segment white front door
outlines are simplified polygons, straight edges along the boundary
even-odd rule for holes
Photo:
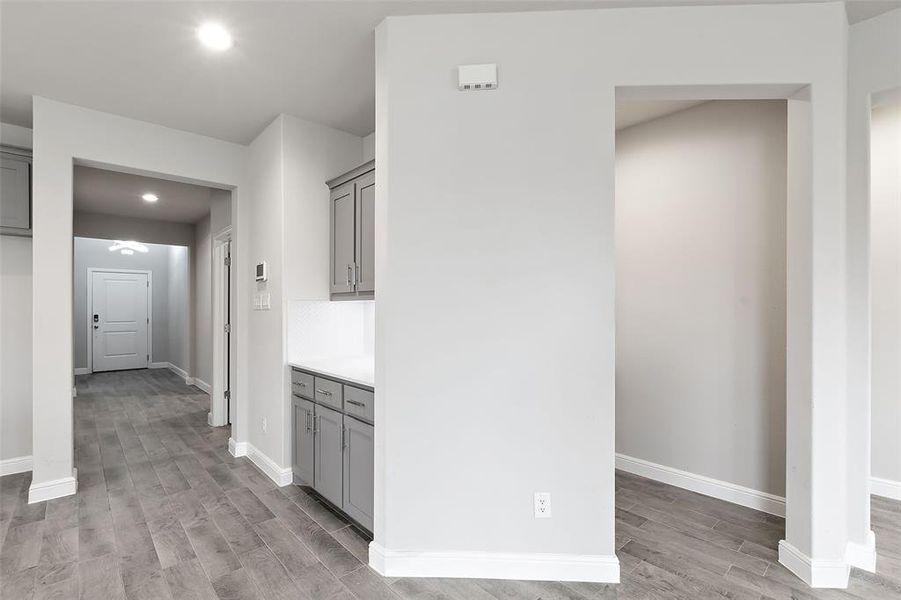
[[[92,305],[90,325],[92,338],[93,372],[102,371],[143,368],[149,367],[148,329],[149,325],[148,303],[149,279],[147,273],[92,272]]]

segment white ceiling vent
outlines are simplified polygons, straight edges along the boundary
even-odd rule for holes
[[[459,90],[463,91],[478,90],[492,90],[497,88],[497,68],[496,64],[478,64],[476,65],[462,65],[458,67],[458,82]]]

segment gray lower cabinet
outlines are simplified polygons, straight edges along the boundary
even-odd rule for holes
[[[343,415],[339,412],[317,404],[315,408],[315,419],[314,432],[315,436],[314,453],[314,489],[320,494],[336,506],[341,507],[343,503]]]
[[[345,440],[343,474],[344,474],[343,509],[349,516],[371,531],[373,527],[374,475],[374,427],[351,417],[344,416],[344,434]]]
[[[315,412],[313,403],[308,400],[295,396],[293,396],[293,420],[294,442],[293,471],[296,476],[308,484],[314,483],[314,438],[313,429]]]
[[[323,497],[358,523],[371,531],[373,527],[374,473],[374,394],[371,389],[363,389],[307,372],[292,369],[291,379],[292,383],[293,471],[297,478],[310,485]]]
[[[30,177],[31,159],[29,155],[16,153],[9,151],[0,151],[0,234],[31,235],[31,181]]]

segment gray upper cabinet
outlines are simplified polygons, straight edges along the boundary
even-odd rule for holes
[[[314,431],[315,439],[314,462],[314,489],[325,498],[336,506],[342,506],[344,432],[343,427],[343,415],[337,411],[315,404],[315,418]]]
[[[375,185],[374,160],[328,182],[331,191],[330,276],[330,291],[333,299],[373,298],[375,289],[374,235]]]
[[[314,436],[313,431],[315,411],[313,403],[308,400],[294,396],[292,405],[293,413],[294,446],[293,467],[294,474],[306,484],[312,484],[314,473]]]
[[[0,155],[0,234],[31,235],[31,180],[30,175],[31,157],[24,154],[2,151]]]
[[[342,509],[352,518],[371,531],[373,527],[374,479],[374,427],[350,417],[345,416],[344,421],[345,446],[344,451],[344,495]]]
[[[355,210],[354,183],[350,182],[331,190],[331,272],[330,291],[333,294],[354,292],[354,264]]]

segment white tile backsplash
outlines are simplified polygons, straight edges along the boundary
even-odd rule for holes
[[[331,358],[357,356],[372,356],[374,349],[374,301],[296,301],[289,301],[287,318],[288,324],[287,348],[289,361],[294,361],[304,358]]]

